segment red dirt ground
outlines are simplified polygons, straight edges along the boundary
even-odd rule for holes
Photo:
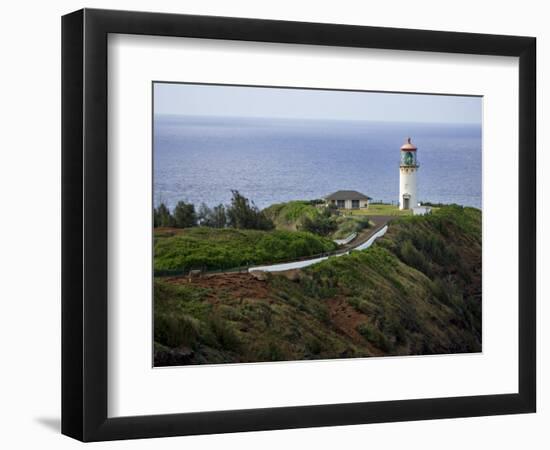
[[[233,297],[241,300],[248,299],[266,299],[270,298],[270,292],[267,282],[258,280],[248,273],[224,273],[220,274],[206,275],[195,278],[190,278],[186,276],[170,278],[167,281],[174,284],[190,284],[212,290],[208,296],[209,300],[215,304],[221,301],[218,297],[220,292],[227,292]]]

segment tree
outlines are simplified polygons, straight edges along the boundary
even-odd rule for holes
[[[154,227],[173,227],[175,224],[174,219],[169,210],[167,206],[162,202],[154,211]]]
[[[176,204],[173,215],[176,228],[182,228],[193,227],[197,225],[197,216],[195,212],[195,208],[193,204],[180,201]]]
[[[226,209],[228,225],[235,228],[248,229],[270,230],[274,228],[273,222],[264,215],[258,208],[245,197],[241,195],[238,191],[232,189],[232,197],[231,204]]]
[[[210,227],[215,228],[223,228],[227,226],[227,219],[225,207],[222,203],[213,208],[209,208],[205,203],[202,203],[198,211],[198,221],[200,226]]]
[[[218,228],[223,228],[227,226],[227,218],[225,206],[222,204],[217,205],[219,206],[214,207],[212,211],[211,222],[213,227]]]
[[[211,208],[210,208],[203,202],[200,206],[198,210],[197,216],[198,224],[201,226],[205,226],[209,227],[213,226],[212,223],[212,218],[213,212]]]

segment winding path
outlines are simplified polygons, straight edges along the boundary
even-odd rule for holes
[[[390,216],[373,216],[369,218],[374,222],[375,226],[371,229],[365,230],[343,248],[336,251],[331,254],[324,256],[315,258],[283,263],[268,265],[250,267],[247,272],[277,272],[304,268],[320,262],[332,257],[336,257],[348,254],[354,250],[364,250],[371,246],[377,239],[385,234],[388,227],[387,223],[394,217]]]

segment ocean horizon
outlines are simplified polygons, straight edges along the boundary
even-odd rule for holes
[[[373,202],[379,201],[397,204],[399,192],[399,166],[401,146],[408,136],[418,148],[418,198],[420,202],[451,203],[481,208],[482,198],[481,172],[482,164],[482,133],[481,124],[378,122],[370,121],[198,116],[158,115],[154,115],[154,169],[153,178],[155,207],[162,202],[171,208],[180,200],[193,203],[198,207],[202,203],[212,206],[231,201],[231,190],[237,190],[261,208],[286,201],[319,199],[337,190],[357,190],[371,197]]]

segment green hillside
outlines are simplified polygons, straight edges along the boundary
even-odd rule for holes
[[[429,216],[411,216],[398,218],[390,223],[388,232],[369,249],[330,259],[288,276],[282,274],[268,275],[266,280],[258,280],[248,274],[224,274],[190,281],[184,278],[155,279],[155,360],[157,365],[169,365],[337,358],[394,355],[410,355],[471,352],[481,352],[481,212],[477,209],[448,206]]]
[[[318,208],[309,201],[289,201],[291,202],[274,204],[263,210],[264,214],[273,221],[277,229],[295,231],[300,228],[305,218],[314,219],[320,214]]]
[[[271,231],[249,230],[226,228],[193,227],[185,229],[156,229],[154,241],[154,271],[187,270],[198,268],[204,268],[209,270],[226,269],[247,265],[281,261],[332,251],[337,247],[331,240],[306,232],[294,232],[278,230]]]
[[[330,232],[323,234],[332,239],[342,239],[369,226],[368,218],[360,216],[344,215],[333,215],[328,218],[326,216],[326,209],[322,206],[317,206],[308,201],[289,201],[291,202],[275,204],[263,210],[264,214],[274,223],[276,228],[280,230],[302,230],[308,221],[319,221],[332,222],[333,226]]]

